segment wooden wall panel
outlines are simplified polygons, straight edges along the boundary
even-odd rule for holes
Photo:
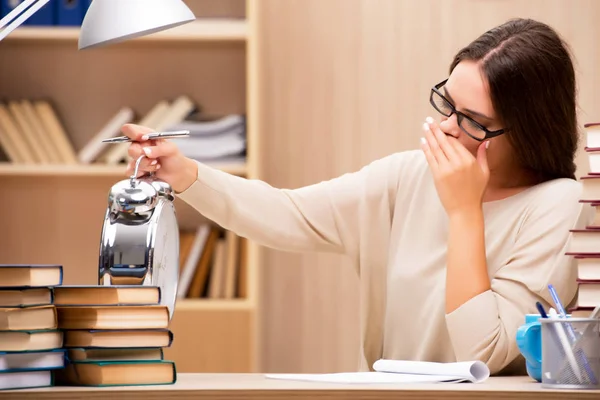
[[[429,87],[446,77],[449,64],[455,52],[486,30],[516,16],[537,18],[552,25],[569,41],[576,57],[580,92],[581,121],[600,120],[600,24],[600,2],[592,0],[565,1],[471,0],[261,0],[257,2],[260,118],[262,178],[275,186],[293,188],[337,176],[391,153],[417,147],[423,118],[434,113],[428,102]],[[358,339],[358,306],[356,278],[343,258],[329,255],[294,254],[265,249],[262,294],[262,369],[271,372],[321,372],[351,370],[356,367]],[[580,175],[587,167],[587,161],[579,153]]]
[[[246,4],[245,0],[183,0],[188,6],[197,18],[244,18],[246,15]]]

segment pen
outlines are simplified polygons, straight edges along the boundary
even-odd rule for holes
[[[538,310],[539,311],[542,318],[548,318],[548,316],[542,304],[538,301],[537,303],[536,301],[536,306]]]
[[[190,133],[188,130],[179,130],[181,131],[159,132],[153,132],[147,134],[149,140],[163,138],[173,138],[188,137]],[[129,142],[133,141],[129,137],[125,136],[121,136],[102,140],[103,143],[116,143]]]
[[[583,353],[582,349],[578,349],[577,354],[581,361],[592,384],[597,385],[597,380],[594,373],[590,366],[586,356]],[[565,310],[561,302],[555,289],[552,284],[548,284],[548,289],[553,300],[556,306],[558,313],[562,319],[567,317]],[[565,323],[564,327],[569,340],[573,344],[577,342],[577,338],[573,328],[570,323]],[[572,350],[569,345],[568,350],[566,348],[565,351],[573,351]]]

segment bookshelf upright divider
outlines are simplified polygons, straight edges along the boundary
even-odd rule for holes
[[[47,100],[52,104],[76,152],[88,143],[105,123],[122,107],[132,107],[138,121],[158,102],[185,95],[197,105],[200,113],[210,116],[246,115],[246,156],[244,162],[222,162],[214,166],[232,174],[252,178],[258,178],[256,114],[248,96],[253,89],[252,67],[248,69],[251,23],[247,10],[245,17],[220,18],[206,17],[193,8],[198,21],[174,29],[102,48],[77,51],[79,28],[21,26],[0,43],[0,55],[4,61],[0,76],[3,83],[0,95],[0,103],[16,100]],[[108,165],[101,163],[49,164],[13,163],[5,156],[0,163],[0,182],[3,200],[0,209],[0,263],[58,263],[64,266],[64,284],[97,284],[99,244],[108,191],[115,182],[126,178],[126,164]],[[171,326],[174,336],[173,346],[165,350],[165,357],[176,362],[178,372],[254,372],[257,368],[257,307],[258,281],[257,276],[258,248],[254,243],[240,238],[244,250],[239,252],[239,268],[243,268],[244,278],[237,295],[227,298],[179,298]],[[193,231],[201,224],[212,224],[177,198],[175,204],[181,230]],[[252,1],[238,0],[250,9]]]

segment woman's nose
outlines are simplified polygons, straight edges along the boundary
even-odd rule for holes
[[[441,121],[439,125],[441,130],[446,134],[458,138],[460,134],[461,129],[458,125],[456,114],[454,114],[449,117],[444,117]]]

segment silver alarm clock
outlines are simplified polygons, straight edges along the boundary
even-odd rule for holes
[[[109,192],[108,199],[101,236],[99,260],[99,285],[140,285],[159,286],[161,293],[160,304],[168,307],[171,319],[175,308],[179,271],[179,229],[173,202],[174,198],[170,184],[156,178],[153,174],[138,177],[139,165],[144,156],[137,158],[132,177],[114,184]]]

